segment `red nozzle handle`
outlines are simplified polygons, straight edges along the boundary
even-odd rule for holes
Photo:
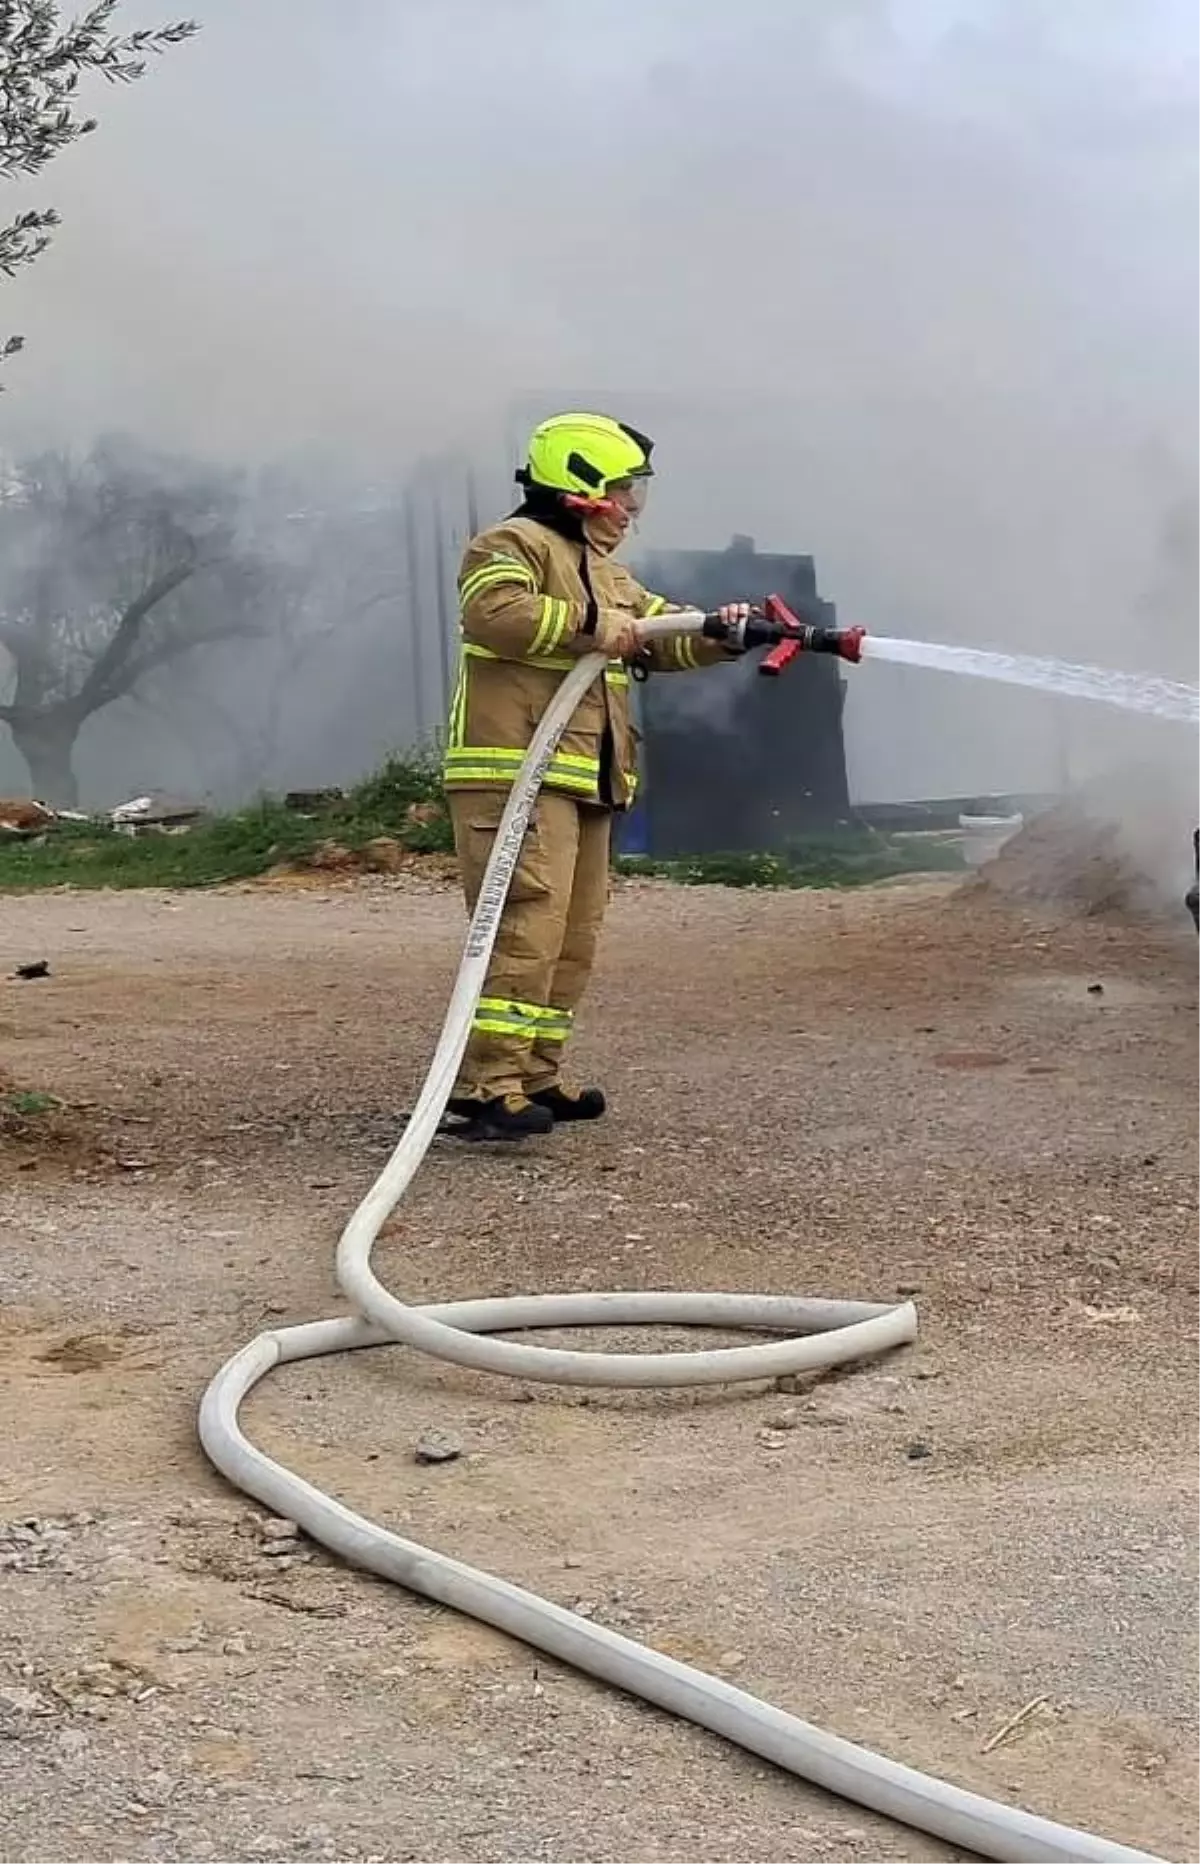
[[[791,639],[780,643],[769,651],[759,663],[758,670],[760,675],[776,677],[782,673],[796,656],[802,651],[800,643]]]
[[[802,650],[802,624],[777,594],[769,594],[764,601],[764,614],[768,620],[794,632],[795,638],[785,639],[769,651],[759,663],[758,672],[765,676],[778,677]]]

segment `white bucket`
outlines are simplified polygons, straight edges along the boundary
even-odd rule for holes
[[[969,867],[980,867],[996,857],[1004,845],[1024,824],[1023,813],[1010,816],[972,816],[960,814],[958,820],[960,828],[963,832],[963,859]]]

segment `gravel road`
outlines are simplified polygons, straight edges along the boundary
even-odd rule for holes
[[[1182,1861],[1196,1848],[1196,950],[1191,930],[1053,924],[930,880],[834,896],[620,885],[575,1059],[613,1098],[609,1120],[501,1157],[437,1146],[377,1256],[388,1285],[417,1299],[618,1285],[761,1289],[878,1300],[913,1291],[923,1328],[915,1350],[799,1391],[586,1395],[491,1381],[388,1350],[286,1369],[249,1403],[247,1425],[266,1447],[361,1510],[730,1678],[828,1728],[967,1785]],[[0,1329],[9,1431],[0,1473],[0,1850],[4,1859],[456,1859],[471,1864],[945,1859],[947,1848],[816,1793],[708,1737],[580,1679],[489,1632],[264,1532],[261,1512],[224,1488],[195,1446],[195,1407],[210,1373],[255,1330],[338,1311],[331,1256],[341,1222],[384,1161],[432,1051],[463,932],[458,898],[436,881],[260,887],[191,895],[59,893],[2,900],[4,968],[46,957],[48,979],[0,983],[0,1063],[12,1081],[69,1103],[0,1147]],[[455,1434],[463,1455],[424,1465],[413,1448],[431,1430]],[[993,1736],[1035,1697],[1041,1704],[998,1746]]]

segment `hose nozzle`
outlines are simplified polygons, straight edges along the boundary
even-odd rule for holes
[[[755,611],[745,620],[730,624],[718,611],[704,615],[702,630],[704,636],[740,650],[768,647],[771,651],[765,655],[758,669],[761,674],[776,676],[801,652],[835,655],[853,663],[860,662],[866,630],[860,626],[838,629],[802,622],[777,595],[768,595],[761,612]]]
[[[758,670],[761,675],[777,678],[800,652],[808,652],[834,655],[855,664],[862,660],[862,645],[866,632],[861,626],[839,629],[801,622],[777,595],[769,595],[764,605],[765,614],[777,633],[778,644],[761,661]]]
[[[798,651],[831,654],[858,665],[862,658],[862,643],[867,630],[859,625],[841,629],[801,624],[799,637],[787,637],[780,645]]]

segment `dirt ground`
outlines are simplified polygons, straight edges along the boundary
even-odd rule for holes
[[[281,1458],[362,1511],[702,1665],[828,1728],[957,1782],[1181,1861],[1196,1853],[1196,949],[1192,929],[1053,924],[931,881],[838,895],[621,887],[575,1060],[613,1099],[610,1119],[499,1157],[438,1144],[376,1258],[389,1285],[415,1299],[616,1285],[757,1289],[872,1299],[914,1292],[923,1328],[917,1348],[806,1390],[585,1396],[479,1378],[386,1350],[286,1369],[247,1405],[249,1432]],[[703,1734],[587,1682],[480,1628],[311,1553],[274,1552],[257,1509],[226,1489],[196,1448],[195,1409],[210,1374],[257,1330],[338,1311],[331,1259],[340,1224],[385,1159],[430,1056],[456,963],[463,921],[454,893],[410,879],[364,886],[4,898],[3,968],[46,957],[49,978],[0,984],[0,1055],[12,1079],[67,1100],[43,1146],[11,1134],[0,1154],[0,1272],[7,1437],[0,1469],[0,1848],[4,1859],[707,1860],[942,1859],[946,1847],[828,1798]],[[414,1460],[416,1438],[433,1427],[458,1433],[466,1453],[441,1467]]]

